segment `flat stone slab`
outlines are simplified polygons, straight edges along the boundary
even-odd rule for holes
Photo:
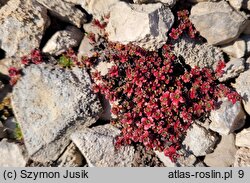
[[[101,111],[101,106],[99,100],[93,92],[92,94],[90,77],[86,71],[78,68],[74,68],[71,70],[44,64],[32,65],[23,70],[24,75],[15,86],[13,91],[12,102],[13,109],[17,120],[20,124],[23,134],[26,146],[29,154],[34,160],[44,162],[57,159],[57,158],[70,142],[69,136],[75,131],[89,126],[95,122]]]
[[[110,125],[106,125],[88,129],[84,129],[83,131],[79,131],[71,135],[71,139],[76,145],[82,153],[86,159],[89,166],[92,167],[131,167],[133,162],[134,154],[134,148],[131,146],[123,146],[118,149],[114,146],[115,142],[115,137],[120,134],[120,131],[116,128]]]

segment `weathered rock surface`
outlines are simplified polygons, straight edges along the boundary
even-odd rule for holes
[[[134,3],[142,4],[145,3],[153,3],[160,2],[171,7],[175,5],[176,1],[177,0],[133,0]]]
[[[154,50],[163,46],[167,40],[167,36],[166,34],[173,24],[174,20],[174,17],[170,9],[165,7],[161,3],[153,4],[145,4],[141,5],[135,4],[128,4],[121,2],[114,5],[110,13],[110,16],[108,24],[106,28],[108,35],[109,40],[115,42],[119,42],[125,44],[132,43],[140,46],[150,50]]]
[[[236,83],[235,84],[231,84],[237,89],[235,90],[241,95],[245,111],[249,114],[250,114],[250,69],[248,69],[248,70],[240,74],[240,76],[236,79]]]
[[[246,128],[248,129],[243,129],[241,132],[236,135],[236,142],[235,142],[237,146],[242,147],[246,147],[250,148],[250,139],[249,141],[250,137],[250,128]]]
[[[240,58],[244,57],[245,53],[246,53],[247,47],[246,42],[242,39],[237,39],[235,42],[228,44],[222,47],[222,50],[229,55],[236,58]]]
[[[241,73],[245,71],[245,59],[243,58],[233,58],[231,57],[229,62],[227,64],[226,62],[226,67],[222,70],[224,70],[224,74],[219,79],[219,81],[224,82],[222,81],[226,81],[230,79],[238,77],[240,74]]]
[[[217,139],[217,138],[214,134],[202,127],[194,123],[187,132],[187,134],[183,142],[185,149],[186,150],[193,153],[196,156],[203,156],[212,151]]]
[[[243,5],[243,1],[245,0],[229,0],[229,4],[234,8],[238,10],[240,10]]]
[[[226,98],[223,98],[220,100],[222,103],[219,108],[220,109],[212,110],[210,116],[210,120],[212,121],[210,125],[210,129],[223,135],[227,135],[230,133],[234,132],[234,131],[239,129],[244,126],[246,117],[246,115],[242,107],[241,102],[242,101],[238,101],[234,104]]]
[[[206,67],[210,67],[215,68],[219,60],[224,60],[222,51],[218,48],[214,46],[194,40],[186,36],[183,36],[182,38],[174,42],[173,41],[174,50],[173,48],[175,55],[183,57],[186,63],[193,67],[198,66],[201,68]]]
[[[68,50],[70,48],[78,47],[83,37],[83,33],[78,29],[72,26],[70,26],[66,28],[66,30],[59,31],[54,34],[49,40],[46,44],[43,49],[43,52],[46,52],[57,56]]]
[[[24,75],[15,86],[13,91],[12,102],[13,109],[17,120],[21,126],[26,146],[29,154],[37,161],[44,161],[55,160],[67,146],[70,141],[69,137],[71,133],[89,126],[95,122],[101,110],[100,103],[96,95],[91,92],[91,81],[89,75],[85,70],[77,68],[70,70],[60,68],[53,66],[42,64],[38,65],[32,65],[23,70]]]
[[[84,22],[85,23],[87,21],[86,16],[84,13],[75,7],[75,4],[67,2],[66,0],[52,0],[54,1],[48,0],[36,0],[43,5],[51,11],[53,15],[59,18],[64,21],[66,21],[75,25],[80,28]]]
[[[57,163],[58,163],[58,167],[79,167],[83,165],[83,161],[84,159],[81,153],[76,146],[72,143],[67,147],[67,148],[63,154],[58,160]]]
[[[231,134],[227,135],[222,135],[221,141],[219,143],[212,154],[207,154],[204,160],[205,164],[212,167],[229,167],[233,165],[234,163],[235,156],[237,149],[235,145],[235,134]]]
[[[120,131],[114,127],[110,125],[105,125],[103,126],[95,127],[91,129],[86,129],[75,133],[70,136],[72,140],[77,146],[87,160],[89,166],[94,167],[130,167],[132,164],[134,156],[134,148],[131,146],[123,146],[117,150],[114,145],[116,136],[119,135]]]
[[[46,8],[45,8],[34,1],[28,0],[9,0],[7,4],[0,9],[0,48],[4,50],[6,54],[6,57],[13,57],[11,56],[19,57],[27,54],[34,48],[39,46],[41,40],[44,32],[48,25],[49,21]]]
[[[204,38],[206,38],[209,44],[218,45],[222,45],[230,42],[237,39],[241,32],[245,29],[246,23],[246,17],[233,9],[226,1],[220,1],[218,2],[201,2],[193,6],[191,10],[191,14],[190,18],[195,27],[200,33]]]
[[[0,156],[3,158],[0,158],[0,167],[24,167],[26,164],[27,160],[25,156],[24,157],[23,147],[15,143],[9,142],[8,143],[7,139],[3,139],[0,143]]]
[[[245,147],[241,148],[236,152],[236,153],[234,165],[234,167],[250,167],[250,149],[248,148],[243,148]]]

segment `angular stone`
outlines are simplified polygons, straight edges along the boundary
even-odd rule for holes
[[[235,158],[234,167],[250,167],[250,149],[248,148],[243,148],[245,147],[241,148],[236,152]]]
[[[25,167],[27,160],[27,159],[24,154],[24,148],[19,145],[15,143],[9,142],[8,143],[7,139],[3,139],[0,143],[0,156],[3,158],[0,158],[0,167]]]
[[[67,148],[60,158],[58,159],[57,164],[58,162],[58,167],[79,167],[83,165],[83,161],[84,159],[81,153],[76,146],[72,143],[67,147]]]
[[[240,10],[243,5],[243,1],[245,0],[229,0],[230,5],[234,8],[238,10]]]
[[[233,58],[231,57],[229,62],[227,64],[226,62],[226,67],[222,70],[224,70],[224,74],[219,79],[219,81],[223,82],[228,80],[234,78],[238,77],[240,74],[241,73],[245,71],[245,59],[243,58]]]
[[[59,31],[54,34],[48,41],[44,47],[43,50],[43,52],[49,53],[57,56],[68,50],[70,48],[78,47],[83,37],[83,33],[78,29],[72,26],[70,26],[66,28],[66,30]]]
[[[211,167],[229,167],[233,165],[234,163],[235,156],[237,149],[235,145],[235,134],[231,134],[227,135],[222,135],[221,141],[218,144],[213,153],[209,154],[206,155],[204,161],[206,164],[207,165]]]
[[[174,47],[173,49],[175,54],[178,56],[182,57],[185,61],[185,63],[190,65],[192,67],[198,66],[201,68],[205,67],[216,68],[216,66],[219,60],[224,60],[223,53],[220,49],[214,46],[192,39],[187,36],[183,36],[182,38],[177,40],[172,43]]]
[[[187,132],[187,134],[183,142],[185,149],[186,150],[193,153],[196,156],[203,156],[212,151],[217,139],[217,138],[214,134],[202,127],[194,123],[189,129]]]
[[[134,155],[134,148],[131,146],[123,146],[117,150],[114,145],[115,141],[115,137],[120,134],[120,131],[114,127],[110,125],[103,125],[105,126],[100,126],[89,129],[82,130],[75,133],[71,135],[71,140],[75,143],[86,159],[89,166],[92,167],[131,167],[133,161]]]
[[[133,0],[133,2],[138,4],[149,3],[153,3],[160,2],[166,5],[171,7],[175,5],[176,1],[177,0]]]
[[[36,0],[43,5],[51,11],[53,15],[59,18],[64,21],[66,21],[75,25],[79,28],[81,28],[82,24],[86,22],[87,21],[86,16],[87,15],[75,7],[75,4],[66,2],[65,0],[52,0],[54,1],[48,0]]]
[[[246,25],[246,16],[236,11],[225,1],[220,1],[218,2],[201,2],[197,4],[192,7],[191,12],[190,18],[195,27],[200,33],[204,38],[206,38],[209,44],[218,45],[222,45],[230,42],[237,39],[241,32],[245,29]]]
[[[248,69],[248,70],[240,74],[238,78],[236,80],[235,84],[232,84],[233,87],[235,87],[237,92],[241,95],[245,111],[249,114],[250,114],[250,69]]]
[[[247,47],[246,42],[242,39],[237,39],[235,42],[228,44],[222,47],[222,50],[229,55],[236,58],[240,58],[244,57],[245,53],[246,53]]]
[[[210,125],[210,129],[223,135],[227,135],[230,133],[234,132],[234,131],[239,129],[244,126],[246,117],[246,115],[243,108],[242,109],[241,101],[238,101],[234,104],[226,98],[223,98],[219,100],[222,102],[219,108],[220,109],[212,110],[210,116],[210,120],[212,121]]]
[[[235,142],[237,146],[242,147],[246,147],[250,148],[250,140],[249,142],[250,136],[250,128],[246,128],[248,129],[243,129],[241,132],[236,135],[236,142]]]
[[[157,49],[163,46],[166,42],[168,38],[166,33],[172,26],[174,21],[174,17],[170,9],[166,7],[161,3],[153,4],[145,4],[141,5],[135,4],[128,4],[121,2],[114,5],[110,13],[110,16],[108,24],[106,28],[108,35],[109,40],[115,42],[119,42],[125,44],[132,43],[140,46],[146,49],[153,50]]]
[[[11,56],[20,57],[30,53],[30,50],[35,49],[33,48],[39,47],[44,31],[48,27],[49,19],[46,8],[45,8],[34,1],[28,0],[9,0],[7,4],[0,9],[0,48],[4,50],[6,54],[5,57],[13,57]]]
[[[13,91],[12,102],[13,109],[17,120],[20,124],[23,133],[25,144],[29,154],[34,160],[44,162],[52,160],[56,160],[61,153],[66,148],[70,141],[69,137],[73,131],[82,129],[95,123],[101,111],[100,103],[96,96],[91,89],[91,81],[89,75],[84,69],[74,68],[71,70],[53,66],[46,64],[41,64],[39,65],[31,65],[23,70],[24,75],[15,86]]]

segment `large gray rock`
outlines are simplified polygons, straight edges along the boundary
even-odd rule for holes
[[[189,129],[187,132],[187,134],[183,142],[184,145],[186,150],[191,152],[196,156],[203,156],[212,151],[215,144],[217,140],[217,137],[212,133],[208,130],[205,129],[205,128],[198,125],[194,123]]]
[[[246,17],[233,9],[226,1],[221,1],[217,2],[201,2],[193,6],[191,10],[191,14],[190,18],[195,27],[200,33],[204,38],[206,38],[209,44],[218,45],[222,45],[230,42],[237,39],[240,34],[246,26]]]
[[[237,89],[235,90],[241,95],[245,111],[249,114],[250,114],[250,69],[248,69],[248,70],[240,74],[240,75],[236,80],[235,84],[231,84]]]
[[[174,46],[173,50],[176,55],[184,58],[185,62],[186,63],[193,67],[198,66],[201,68],[206,67],[216,68],[216,66],[219,60],[224,60],[223,53],[220,49],[214,46],[192,39],[187,36],[183,36],[182,38],[177,40],[178,41],[173,41],[173,46]]]
[[[39,65],[31,65],[23,70],[24,75],[15,86],[13,91],[12,102],[13,109],[17,120],[20,123],[28,153],[35,160],[45,162],[45,161],[56,160],[57,158],[69,143],[70,141],[69,137],[73,131],[82,129],[95,123],[101,110],[100,103],[96,95],[91,92],[91,81],[89,75],[85,70],[78,68],[74,68],[71,70],[64,69],[43,64]]]
[[[236,142],[235,142],[237,146],[242,147],[246,147],[250,148],[250,139],[249,141],[250,137],[250,128],[246,128],[248,129],[243,129],[241,132],[236,135]]]
[[[243,148],[245,147],[241,148],[236,152],[235,158],[234,167],[250,167],[250,149],[248,148]]]
[[[10,0],[7,4],[0,9],[0,48],[4,50],[6,54],[6,57],[13,57],[11,56],[19,57],[30,53],[30,50],[35,49],[33,48],[39,47],[43,34],[45,30],[49,24],[49,19],[47,15],[47,10],[45,8],[34,1],[30,0]]]
[[[222,103],[219,108],[220,109],[212,110],[210,116],[210,120],[212,121],[210,125],[210,129],[223,135],[227,135],[230,133],[234,132],[234,131],[239,129],[244,126],[246,117],[246,115],[243,108],[242,109],[241,101],[238,101],[234,104],[226,98],[219,99]]]
[[[21,146],[15,143],[9,142],[8,143],[7,139],[3,139],[0,143],[0,156],[3,158],[0,158],[0,167],[23,167],[26,165],[27,159],[24,153],[24,147]]]
[[[66,28],[66,30],[59,31],[54,34],[48,41],[45,46],[44,45],[43,52],[44,52],[56,55],[57,56],[65,52],[70,48],[78,47],[83,37],[83,33],[78,29],[72,26],[70,26]]]
[[[58,162],[58,167],[79,167],[83,165],[84,158],[83,157],[81,153],[76,146],[72,143],[67,147],[67,148],[60,158],[58,159],[57,164]]]
[[[222,81],[226,81],[230,79],[238,77],[240,74],[241,73],[245,71],[245,59],[243,58],[233,58],[231,57],[229,62],[226,63],[226,67],[222,70],[224,70],[223,76],[219,78],[219,81],[224,82]]]
[[[106,28],[108,35],[109,40],[115,42],[119,42],[125,44],[132,43],[140,46],[150,50],[154,50],[159,48],[163,46],[168,39],[167,34],[168,30],[172,27],[174,21],[174,17],[170,9],[166,7],[161,3],[153,4],[145,4],[141,5],[135,4],[128,4],[121,2],[114,5],[110,13],[110,16],[108,24]]]
[[[231,134],[227,135],[222,135],[221,141],[219,143],[212,154],[207,154],[204,160],[205,164],[212,167],[229,167],[233,165],[234,163],[235,156],[237,149],[235,145],[235,136],[234,134]]]
[[[91,129],[86,129],[82,131],[79,131],[71,135],[71,140],[75,143],[86,159],[89,166],[94,167],[131,167],[133,161],[134,155],[134,148],[131,146],[123,146],[118,149],[116,149],[114,145],[115,141],[115,137],[120,134],[120,131],[114,127],[110,125],[101,126],[95,127]]]
[[[86,16],[87,15],[80,10],[75,7],[75,4],[67,2],[67,0],[36,0],[43,5],[51,11],[53,15],[59,18],[64,21],[66,21],[75,25],[80,28],[84,22],[85,23],[87,21]]]

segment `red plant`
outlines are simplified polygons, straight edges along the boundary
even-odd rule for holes
[[[16,84],[16,83],[20,77],[21,75],[20,70],[14,67],[10,67],[8,70],[10,79],[10,85],[12,85],[12,86]]]

